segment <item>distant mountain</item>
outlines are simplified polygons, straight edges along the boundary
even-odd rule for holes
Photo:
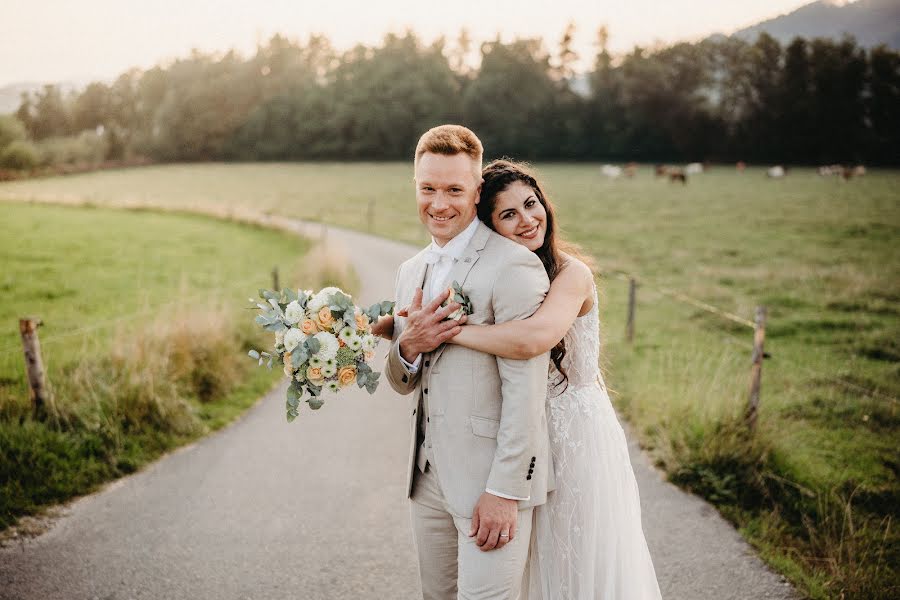
[[[858,0],[854,2],[846,3],[833,0],[819,0],[798,8],[792,12],[737,31],[732,35],[752,42],[764,31],[784,44],[788,43],[795,37],[813,38],[820,37],[840,39],[845,33],[854,36],[859,45],[870,48],[883,43],[895,50],[900,50],[900,0]]]

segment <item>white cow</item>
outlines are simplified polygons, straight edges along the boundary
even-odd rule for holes
[[[685,173],[689,175],[693,175],[703,173],[704,169],[702,164],[697,162],[686,165],[685,169]]]
[[[767,170],[767,176],[771,178],[780,178],[785,176],[785,170],[780,164],[775,166],[771,167]]]
[[[606,164],[601,167],[601,171],[603,175],[609,178],[614,179],[620,177],[622,174],[622,167]]]

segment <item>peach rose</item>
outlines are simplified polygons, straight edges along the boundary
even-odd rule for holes
[[[362,313],[355,314],[356,325],[358,330],[362,330],[368,332],[370,331],[370,324],[369,319],[367,315]]]
[[[320,309],[317,315],[316,319],[317,323],[322,330],[330,329],[334,322],[333,316],[329,307],[325,306]]]
[[[307,378],[309,382],[315,385],[320,385],[324,383],[325,378],[322,372],[322,367],[309,367],[307,370]]]
[[[291,362],[292,356],[291,352],[285,352],[283,356],[283,364],[286,368],[287,367],[291,366]]]
[[[318,332],[318,327],[315,321],[309,319],[305,319],[301,324],[300,329],[304,334],[309,335],[313,335]]]
[[[338,380],[341,386],[343,387],[351,385],[356,381],[357,371],[356,366],[345,366],[340,369],[338,373]]]

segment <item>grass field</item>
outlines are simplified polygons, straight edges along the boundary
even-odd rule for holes
[[[280,370],[257,369],[245,352],[267,341],[254,324],[246,300],[260,287],[271,287],[270,267],[278,264],[286,286],[310,274],[300,263],[311,247],[308,242],[293,235],[219,221],[206,217],[115,210],[2,203],[0,207],[0,299],[0,530],[43,507],[89,491],[105,481],[133,471],[168,450],[226,425],[253,403],[282,376]],[[42,420],[32,418],[24,370],[17,318],[26,315],[39,316],[46,324],[38,331],[55,401]]]
[[[900,172],[878,170],[851,182],[819,178],[812,170],[796,169],[782,180],[767,180],[759,168],[740,175],[723,166],[692,178],[686,187],[655,179],[646,167],[632,180],[606,180],[595,165],[541,165],[539,172],[557,205],[564,232],[591,252],[604,273],[629,272],[639,279],[635,344],[623,340],[627,285],[612,275],[600,278],[604,365],[619,408],[672,479],[712,500],[773,563],[812,597],[891,597],[896,590],[899,554],[896,524],[900,502],[897,400],[900,388]],[[338,224],[424,245],[427,239],[415,215],[410,165],[361,163],[165,166],[0,184],[0,198],[86,201],[98,205],[146,204],[180,209],[211,209],[227,215],[247,208]],[[748,388],[752,329],[672,298],[671,289],[750,320],[760,303],[769,309],[759,428],[749,436],[740,424]]]

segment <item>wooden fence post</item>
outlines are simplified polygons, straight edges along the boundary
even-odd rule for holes
[[[626,338],[629,343],[633,343],[634,331],[635,303],[636,299],[636,289],[637,285],[634,277],[629,277],[629,292],[628,311],[626,327]]]
[[[279,267],[275,266],[272,271],[273,283],[273,290],[277,292],[280,290],[278,268]]]
[[[33,410],[34,419],[42,418],[50,401],[50,391],[46,382],[46,375],[41,353],[37,330],[42,323],[41,319],[31,318],[20,318],[19,322],[25,360],[26,370]]]
[[[750,391],[746,415],[746,420],[749,428],[754,430],[757,420],[760,390],[762,365],[764,356],[764,347],[766,316],[767,313],[765,305],[756,307],[754,338],[754,345],[752,358]]]

